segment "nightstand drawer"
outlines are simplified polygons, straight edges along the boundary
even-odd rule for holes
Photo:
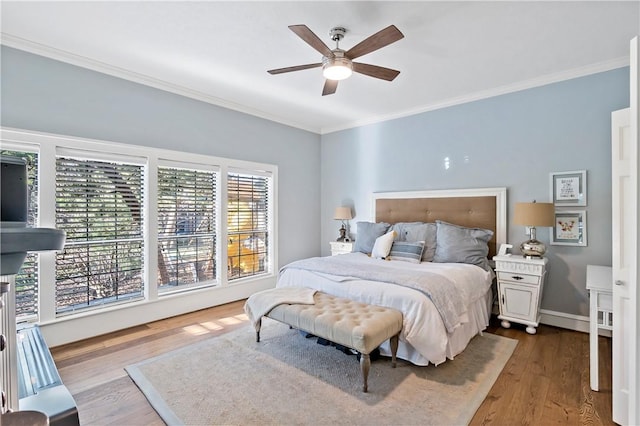
[[[345,252],[350,252],[352,249],[352,245],[354,245],[350,242],[332,242],[331,245],[333,250]]]
[[[506,272],[498,271],[497,276],[498,274],[498,280],[503,281],[507,281],[519,283],[538,285],[540,281],[540,276],[522,274],[511,272]]]
[[[330,241],[331,249],[331,254],[333,255],[344,254],[352,252],[354,242],[352,241],[346,242],[342,242],[332,241],[331,243]]]

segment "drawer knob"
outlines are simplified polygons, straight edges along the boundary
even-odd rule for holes
[[[621,280],[616,280],[615,283],[615,285],[620,286],[624,284],[625,283]]]
[[[524,278],[520,276],[512,276],[512,279],[517,280],[521,280]]]

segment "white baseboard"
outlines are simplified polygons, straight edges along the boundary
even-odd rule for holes
[[[589,323],[589,317],[542,309],[540,311],[541,317],[540,322],[544,324],[577,331],[588,333],[590,328]]]
[[[589,317],[542,309],[540,311],[541,316],[540,323],[561,328],[587,333],[589,333],[590,325]],[[611,337],[611,332],[608,330],[599,330],[599,335]],[[497,303],[494,303],[493,312],[495,315],[499,315],[499,307]]]
[[[585,316],[569,314],[550,310],[540,309],[541,317],[540,322],[544,324],[586,333],[589,333],[590,325],[589,317]],[[611,332],[608,330],[599,330],[599,335],[611,337]]]

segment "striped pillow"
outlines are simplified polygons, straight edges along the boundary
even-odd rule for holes
[[[395,241],[392,246],[388,258],[391,260],[396,260],[405,261],[413,263],[421,263],[421,260],[425,242],[423,241],[412,242],[400,241]]]

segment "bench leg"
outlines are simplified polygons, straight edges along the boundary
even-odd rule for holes
[[[260,332],[262,319],[260,318],[257,322],[255,327],[256,331],[256,342],[260,342]]]
[[[395,368],[396,366],[396,357],[398,346],[399,334],[396,335],[390,338],[390,346],[392,357],[392,367]]]
[[[369,354],[367,354],[361,353],[360,362],[363,379],[363,392],[367,393],[368,389],[368,376],[370,368],[370,358]]]

